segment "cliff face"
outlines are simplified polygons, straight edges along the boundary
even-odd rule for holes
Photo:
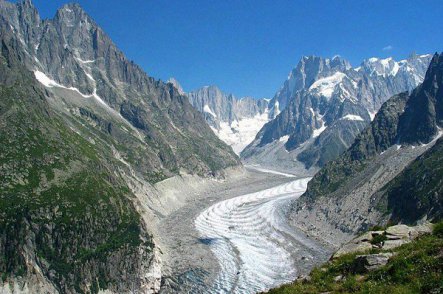
[[[239,165],[239,160],[229,147],[217,138],[206,124],[202,115],[192,107],[186,96],[181,95],[173,86],[150,78],[136,65],[123,55],[106,35],[77,4],[69,4],[60,9],[53,20],[42,20],[29,0],[15,4],[0,1],[0,177],[0,253],[1,291],[40,293],[96,293],[100,290],[108,290],[114,293],[152,293],[160,288],[159,257],[152,231],[152,218],[159,213],[152,184],[183,172],[204,176],[222,176],[224,168]]]

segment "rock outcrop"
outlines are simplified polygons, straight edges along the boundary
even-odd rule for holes
[[[433,224],[429,223],[425,223],[417,226],[397,225],[391,226],[384,230],[369,231],[355,238],[341,247],[340,249],[335,252],[332,258],[337,258],[346,254],[362,252],[361,253],[370,251],[372,249],[379,249],[388,250],[396,248],[413,240],[423,235],[432,233]]]

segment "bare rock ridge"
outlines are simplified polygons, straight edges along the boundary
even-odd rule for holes
[[[372,58],[365,60],[358,68],[353,68],[348,61],[338,56],[331,59],[326,59],[314,56],[303,57],[295,68],[291,72],[282,87],[276,94],[269,104],[269,108],[274,110],[276,117],[264,126],[258,133],[253,142],[242,151],[241,156],[247,163],[256,163],[264,165],[284,165],[287,161],[294,165],[301,161],[306,168],[319,167],[336,158],[351,145],[355,138],[371,121],[383,102],[393,95],[402,92],[412,90],[423,80],[431,55],[420,55],[412,54],[408,59],[397,62],[391,58],[382,59]]]
[[[294,206],[292,216],[293,223],[306,229],[310,229],[320,235],[322,230],[328,229],[332,239],[339,243],[357,232],[366,230],[373,225],[384,224],[389,221],[413,224],[423,219],[442,219],[443,192],[442,169],[442,131],[443,124],[441,111],[443,104],[443,93],[441,89],[443,85],[443,54],[435,54],[426,73],[424,81],[410,93],[405,92],[394,96],[385,102],[369,126],[357,136],[351,147],[337,159],[326,164],[314,177],[308,185],[307,191]],[[321,223],[326,226],[321,230]]]
[[[1,290],[34,293],[95,293],[106,290],[112,293],[152,293],[160,288],[160,260],[153,229],[153,220],[161,215],[160,205],[153,184],[181,173],[188,173],[204,177],[223,176],[226,168],[240,166],[239,160],[230,147],[217,138],[205,121],[203,115],[193,108],[188,99],[170,84],[155,80],[126,58],[97,24],[76,4],[68,4],[59,9],[53,19],[42,20],[30,0],[15,3],[0,0],[0,165],[0,253]]]

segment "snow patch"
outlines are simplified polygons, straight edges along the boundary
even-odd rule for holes
[[[48,77],[47,75],[40,71],[36,70],[35,72],[34,70],[34,74],[37,80],[46,87],[50,87],[59,86],[59,87],[62,85],[60,85],[56,82]]]
[[[315,138],[319,136],[322,132],[326,130],[327,126],[326,127],[324,122],[322,122],[322,126],[319,128],[314,130],[313,133],[312,137]]]
[[[313,117],[314,116],[315,117],[316,116],[314,111],[312,107],[309,108],[309,109]]]
[[[211,115],[215,118],[218,116],[212,111],[208,105],[204,105],[203,111]]]
[[[321,95],[330,99],[336,86],[337,85],[342,82],[343,78],[347,75],[341,72],[336,72],[331,76],[319,79],[310,86],[309,90],[314,91],[316,91]]]
[[[350,114],[349,114],[345,115],[345,116],[341,118],[341,120],[345,120],[358,121],[364,121],[364,120],[361,116]]]
[[[93,63],[97,60],[83,60],[77,57],[76,58],[77,60],[83,64],[88,64]]]
[[[273,108],[274,110],[274,115],[275,117],[281,112],[279,108],[279,101],[276,101]]]
[[[283,136],[279,138],[279,142],[281,142],[286,143],[288,140],[289,139],[289,135],[284,135],[286,136]]]

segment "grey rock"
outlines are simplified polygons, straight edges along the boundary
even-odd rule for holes
[[[342,256],[347,254],[361,252],[365,252],[370,250],[374,247],[369,242],[365,242],[355,243],[351,242],[341,247],[333,256],[334,259]]]
[[[394,226],[388,227],[386,230],[386,237],[390,240],[409,239],[410,237],[410,233],[411,229],[409,226],[405,225],[396,225]]]
[[[333,278],[335,279],[332,279],[336,282],[342,281],[343,280],[343,276],[341,275],[339,275]]]
[[[379,253],[381,254],[377,254],[361,255],[357,256],[353,263],[353,273],[361,273],[359,274],[370,272],[385,266],[393,255],[392,253]]]

